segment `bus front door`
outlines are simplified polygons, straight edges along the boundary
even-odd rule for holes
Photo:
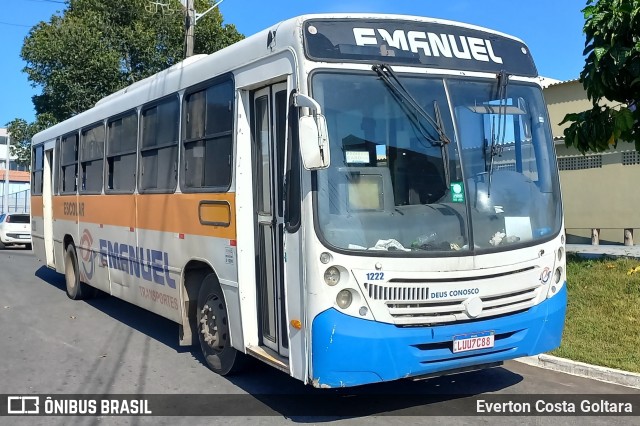
[[[254,149],[255,203],[257,221],[256,236],[256,264],[258,308],[261,344],[283,356],[288,357],[288,338],[286,325],[283,250],[283,234],[284,230],[282,192],[285,144],[287,100],[287,90],[286,83],[280,83],[253,92],[253,112],[252,125]]]

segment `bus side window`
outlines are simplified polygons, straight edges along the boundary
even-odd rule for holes
[[[44,165],[43,145],[40,145],[33,148],[32,160],[33,162],[32,169],[32,195],[42,195],[43,186],[42,177]]]
[[[234,86],[232,80],[227,79],[222,82],[196,92],[188,93],[185,97],[183,128],[184,159],[182,165],[184,177],[182,181],[186,190],[197,190],[203,188],[213,188],[220,191],[226,191],[231,183],[232,157],[233,151],[233,114]]]
[[[81,132],[81,153],[80,157],[81,173],[81,183],[80,192],[89,193],[99,193],[102,191],[103,181],[104,146],[105,134],[104,123],[99,124]]]
[[[77,188],[77,173],[78,167],[77,163],[78,157],[78,133],[73,133],[62,137],[61,142],[61,193],[75,193]]]
[[[157,192],[173,192],[177,186],[178,136],[179,110],[179,102],[177,96],[172,96],[156,104],[142,109],[141,122],[140,171],[139,191],[150,190]]]
[[[124,115],[109,120],[108,125],[107,148],[107,184],[106,189],[116,192],[124,192],[131,193],[135,190],[136,174],[136,160],[138,119],[137,121],[137,111],[132,111]]]

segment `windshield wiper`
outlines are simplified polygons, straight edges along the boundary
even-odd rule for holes
[[[403,108],[407,116],[414,125],[424,139],[429,142],[432,146],[439,146],[442,152],[443,166],[445,176],[446,188],[450,188],[449,158],[447,145],[451,142],[444,129],[440,110],[437,101],[434,101],[434,110],[436,117],[431,117],[421,106],[399,80],[391,67],[385,64],[372,65],[372,70],[377,73],[395,99]],[[438,135],[435,139],[424,125],[425,120]]]
[[[444,131],[442,122],[442,118],[440,110],[438,103],[434,99],[434,108],[436,124],[439,130],[439,135],[441,131],[441,138],[443,143],[442,148],[442,156],[444,165],[444,169],[446,188],[450,188],[451,181],[450,183],[449,158],[449,153],[446,144],[450,143]],[[446,139],[445,143],[442,137]]]
[[[497,135],[496,137],[494,122],[491,129],[491,142],[489,155],[490,157],[489,161],[488,174],[487,197],[490,197],[490,191],[491,187],[494,158],[501,150],[505,140],[507,116],[507,92],[509,76],[504,69],[497,74],[498,84],[498,101],[499,99],[498,114]]]

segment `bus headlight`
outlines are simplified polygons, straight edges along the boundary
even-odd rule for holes
[[[554,280],[557,285],[560,281],[562,274],[562,269],[563,268],[559,267],[555,270],[554,276]]]
[[[334,286],[338,284],[340,280],[340,272],[337,268],[332,266],[327,269],[324,274],[324,279],[326,284],[330,286]]]
[[[550,298],[554,296],[559,293],[562,288],[564,284],[563,280],[567,281],[566,280],[564,268],[561,266],[556,268],[554,272],[553,279],[550,283],[549,289],[548,290],[547,297]]]
[[[352,293],[348,290],[344,289],[346,290],[342,290],[337,294],[336,301],[337,305],[342,309],[347,309],[351,304],[353,300],[353,298]]]
[[[320,259],[321,263],[326,264],[328,264],[332,259],[332,257],[330,253],[324,252],[322,254],[321,252]]]

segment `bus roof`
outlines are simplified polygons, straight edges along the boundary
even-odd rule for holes
[[[364,13],[334,13],[330,14],[310,14],[294,17],[277,23],[272,26],[223,49],[208,55],[202,54],[191,57],[147,78],[132,84],[101,99],[91,108],[33,136],[33,144],[41,143],[100,121],[106,118],[132,109],[136,107],[225,73],[235,70],[261,58],[292,46],[301,45],[300,31],[305,22],[312,20],[373,21],[416,23],[441,25],[478,31],[498,37],[514,41],[524,46],[523,42],[518,38],[482,27],[453,21],[417,16]],[[278,39],[275,47],[269,46],[266,40],[276,32]]]

